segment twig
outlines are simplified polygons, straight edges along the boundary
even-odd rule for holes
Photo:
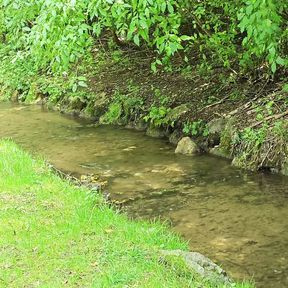
[[[206,106],[202,108],[199,112],[201,112],[207,109],[221,104],[231,96],[229,95],[227,95],[227,96],[218,101]]]
[[[226,115],[224,115],[225,117],[230,116],[232,116],[236,114],[240,111],[244,109],[244,110],[248,108],[252,105],[252,103],[258,99],[258,95],[256,95],[253,99],[245,103],[245,104],[230,112]]]
[[[258,167],[262,167],[269,154],[272,149],[273,145],[271,145],[268,150],[265,156],[261,162],[260,166]]]
[[[232,116],[236,114],[240,111],[244,109],[244,110],[250,107],[252,103],[259,99],[260,95],[260,94],[264,89],[268,83],[269,82],[269,78],[260,89],[259,89],[254,97],[254,98],[247,102],[242,106],[241,106],[227,114],[228,115],[223,115],[226,116]]]
[[[288,110],[286,110],[286,111],[280,114],[272,115],[267,117],[262,120],[257,122],[250,126],[248,127],[250,128],[254,128],[262,124],[263,122],[271,120],[271,119],[276,120],[284,117],[288,115]]]
[[[198,18],[198,17],[193,14],[192,15],[192,16],[195,21],[198,25],[199,27],[206,35],[211,36],[211,33],[203,27],[203,25],[199,19]]]

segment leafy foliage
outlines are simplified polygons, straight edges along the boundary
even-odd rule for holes
[[[94,41],[105,39],[116,52],[110,54],[118,64],[125,61],[123,53],[114,47],[120,46],[125,51],[132,49],[145,50],[152,60],[151,69],[156,72],[159,65],[165,66],[176,63],[181,70],[183,62],[187,73],[196,68],[200,72],[215,71],[214,67],[225,67],[237,75],[247,71],[259,71],[265,73],[268,77],[287,68],[288,35],[287,16],[288,4],[286,0],[240,0],[232,1],[210,0],[205,1],[191,0],[90,0],[0,0],[0,51],[1,91],[6,90],[10,96],[16,91],[22,99],[32,100],[38,97],[49,97],[50,101],[57,102],[66,97],[71,102],[84,107],[94,95],[90,96],[88,86],[92,77],[87,76],[80,68],[86,65],[85,58],[98,51],[94,47]],[[177,119],[171,118],[172,110],[170,104],[156,91],[145,110],[141,98],[129,97],[129,91],[121,91],[121,95],[115,95],[103,119],[106,123],[125,122],[130,121],[132,116],[138,115],[155,126],[173,126]],[[184,134],[207,136],[208,131],[204,122],[200,120],[184,124]],[[267,103],[262,110],[257,111],[256,119],[259,121],[273,113],[273,103]],[[251,138],[252,132],[246,131],[245,137]],[[211,98],[207,101],[217,101]],[[282,88],[287,90],[287,85]],[[91,109],[95,108],[91,103]]]
[[[281,55],[280,45],[281,43],[283,30],[281,28],[283,20],[280,13],[288,7],[287,1],[259,0],[246,1],[246,6],[239,11],[238,18],[240,22],[239,26],[242,32],[246,31],[247,35],[243,40],[243,45],[248,48],[243,56],[243,60],[245,63],[250,62],[251,54],[261,59],[264,55],[271,66],[272,71],[274,74],[278,65],[283,65],[287,64],[287,59],[282,58]]]
[[[103,37],[113,39],[119,46],[140,47],[137,49],[148,49],[153,53],[151,67],[155,73],[159,65],[170,65],[176,59],[186,62],[191,67],[198,65],[199,70],[204,68],[209,69],[214,65],[221,65],[234,71],[241,68],[253,70],[258,67],[269,67],[272,73],[282,66],[287,67],[287,49],[288,45],[287,12],[288,4],[286,0],[240,0],[232,1],[210,0],[205,1],[189,0],[180,1],[176,0],[123,0],[119,1],[111,0],[64,0],[0,0],[0,31],[1,51],[3,55],[7,71],[21,70],[23,75],[48,74],[60,75],[70,71],[71,67],[91,51],[94,41]],[[84,82],[80,82],[76,86],[85,86]],[[21,80],[18,87],[25,85]],[[73,89],[77,90],[75,84]]]
[[[143,99],[136,97],[134,93],[135,87],[131,86],[128,86],[130,95],[124,95],[117,91],[115,93],[112,101],[108,107],[108,109],[105,114],[101,117],[100,122],[104,124],[128,123],[128,121],[133,121],[132,117],[137,117],[142,111]]]
[[[104,29],[110,29],[114,33],[114,37],[120,38],[126,41],[130,41],[139,46],[144,43],[149,47],[156,48],[159,54],[164,54],[167,60],[179,50],[184,49],[180,42],[188,37],[179,35],[179,30],[181,22],[181,15],[179,11],[180,6],[178,1],[172,0],[173,1],[159,0],[155,1],[149,0],[128,0],[120,1],[92,0],[88,6],[88,13],[92,22],[93,31],[96,36],[100,36]]]
[[[149,121],[152,125],[156,127],[160,127],[161,125],[168,124],[167,121],[167,117],[166,117],[171,108],[167,108],[164,106],[156,107],[158,106],[152,105],[148,114],[144,118],[144,120],[148,122]]]
[[[197,136],[203,136],[205,137],[209,135],[209,130],[206,124],[203,120],[199,119],[201,120],[190,122],[185,123],[183,128],[183,132],[188,135]]]

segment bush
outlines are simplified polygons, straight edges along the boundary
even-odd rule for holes
[[[0,41],[14,53],[13,63],[19,60],[33,62],[33,70],[38,71],[61,73],[69,69],[70,65],[89,52],[93,45],[93,40],[108,34],[118,45],[133,45],[156,52],[151,68],[156,71],[157,65],[168,64],[179,51],[184,50],[180,57],[187,62],[192,61],[191,53],[196,53],[203,64],[207,61],[226,67],[240,66],[244,68],[270,67],[273,74],[281,66],[287,67],[287,44],[288,40],[287,19],[288,1],[264,0],[231,1],[209,0],[205,1],[189,0],[182,1],[172,0],[123,0],[119,1],[111,0],[68,0],[64,1],[56,0],[0,0]]]

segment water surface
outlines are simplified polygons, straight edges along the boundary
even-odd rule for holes
[[[27,150],[41,154],[59,169],[79,175],[84,174],[97,174],[109,181],[107,187],[113,200],[126,203],[125,208],[132,217],[150,219],[159,218],[168,220],[176,231],[189,240],[191,250],[203,253],[219,264],[235,279],[254,278],[258,287],[275,287],[284,288],[288,287],[288,178],[280,176],[250,173],[231,167],[228,161],[206,155],[191,157],[174,154],[174,147],[164,140],[149,138],[141,132],[106,126],[95,127],[86,121],[73,119],[55,112],[49,112],[40,107],[20,106],[1,103],[0,108],[0,137],[10,137]]]

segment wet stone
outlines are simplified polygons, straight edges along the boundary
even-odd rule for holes
[[[232,284],[232,280],[230,279],[225,271],[211,260],[203,255],[197,252],[188,252],[180,250],[162,250],[161,253],[164,257],[167,256],[173,256],[178,257],[183,259],[188,268],[202,277],[211,281],[217,287],[222,284],[225,285],[230,285],[226,287],[230,287]]]
[[[195,142],[190,138],[188,137],[183,137],[179,142],[175,151],[176,155],[177,154],[194,155],[200,153],[199,148]]]

